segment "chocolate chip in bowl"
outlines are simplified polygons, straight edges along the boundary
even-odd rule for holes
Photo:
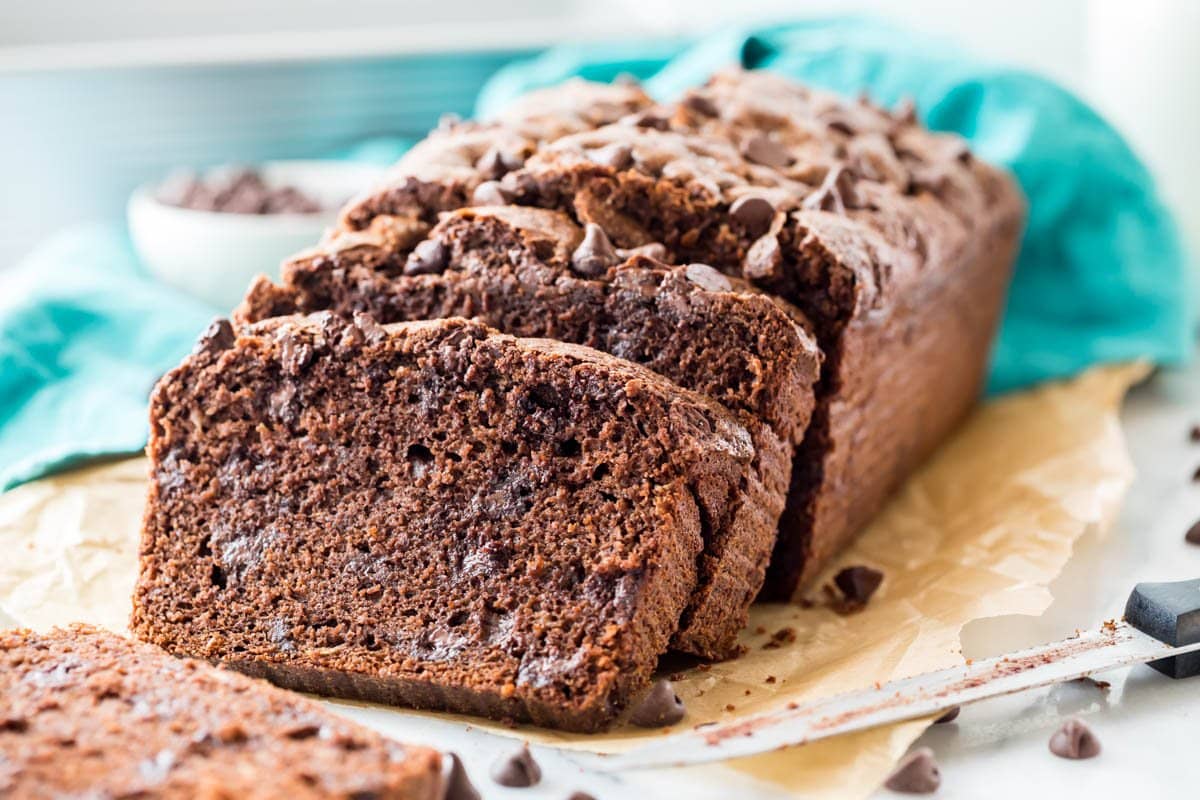
[[[205,177],[191,171],[174,172],[158,188],[154,196],[159,202],[176,207],[201,211],[246,214],[315,214],[327,209],[323,203],[300,188],[289,184],[269,184],[257,169],[231,166],[212,171]]]
[[[136,189],[127,207],[131,238],[144,265],[153,275],[223,312],[234,307],[253,278],[259,274],[276,275],[283,259],[314,244],[336,221],[337,209],[349,198],[371,186],[381,175],[375,166],[339,161],[276,161],[254,166],[223,166],[204,171],[182,170]]]

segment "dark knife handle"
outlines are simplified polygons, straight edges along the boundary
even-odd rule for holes
[[[1125,616],[1126,621],[1135,628],[1169,645],[1180,646],[1200,641],[1200,579],[1175,582],[1153,583],[1138,583],[1127,601]],[[1150,666],[1173,678],[1183,678],[1200,674],[1200,651],[1151,662]]]

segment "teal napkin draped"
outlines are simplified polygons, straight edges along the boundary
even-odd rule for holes
[[[910,96],[926,125],[965,136],[979,156],[1012,170],[1030,201],[1030,217],[1003,326],[993,357],[990,390],[1002,391],[1073,374],[1092,364],[1146,358],[1165,365],[1184,362],[1192,351],[1189,273],[1180,238],[1143,165],[1119,135],[1083,102],[1055,84],[1026,72],[977,61],[950,45],[867,20],[834,20],[728,32],[693,42],[655,42],[556,49],[503,69],[480,93],[477,110],[485,118],[518,93],[576,75],[603,81],[628,72],[644,80],[651,94],[666,99],[728,65],[769,69],[852,97],[862,91],[886,106]],[[48,242],[17,267],[0,272],[0,489],[88,458],[137,451],[145,442],[147,396],[154,379],[180,359],[217,311],[154,282],[142,271],[123,231],[114,226],[72,230]]]

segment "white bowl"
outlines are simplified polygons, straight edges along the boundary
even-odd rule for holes
[[[339,206],[378,180],[383,170],[375,166],[339,161],[275,161],[256,167],[267,185],[293,185],[328,209],[313,214],[243,214],[193,210],[163,204],[154,197],[157,184],[141,186],[132,194],[128,207],[128,221],[133,242],[145,266],[160,279],[227,312],[238,304],[251,280],[261,273],[278,279],[280,263],[291,255],[317,244],[326,228],[335,222]]]

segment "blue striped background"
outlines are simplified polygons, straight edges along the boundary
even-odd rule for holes
[[[0,74],[0,154],[4,187],[0,194],[0,268],[11,263],[46,235],[74,221],[122,218],[127,195],[135,186],[180,165],[201,167],[220,163],[325,156],[373,136],[420,137],[446,110],[468,115],[479,87],[498,68],[529,50],[307,62],[71,70]]]

